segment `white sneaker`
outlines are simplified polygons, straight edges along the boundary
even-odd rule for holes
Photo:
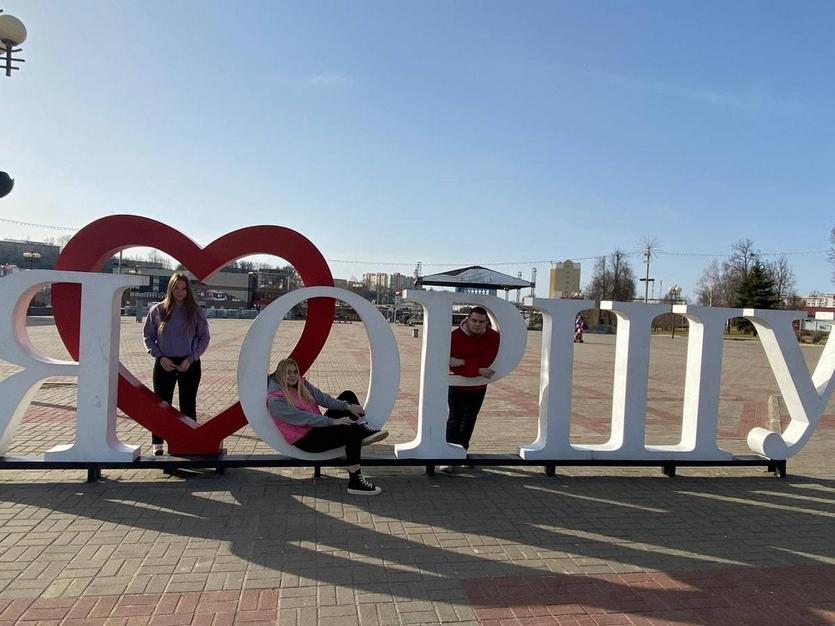
[[[357,425],[363,430],[364,435],[361,446],[369,445],[384,440],[389,435],[388,431],[374,429],[366,423],[361,423]]]
[[[438,466],[438,471],[439,471],[450,474],[454,473],[454,466],[450,465],[441,465],[443,466]]]

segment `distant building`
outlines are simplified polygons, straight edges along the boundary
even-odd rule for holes
[[[373,290],[379,287],[386,288],[388,287],[388,274],[381,272],[375,273],[367,273],[363,274],[363,284],[367,287]]]
[[[575,294],[580,292],[581,270],[581,264],[567,260],[562,262],[552,262],[549,275],[549,298],[568,298]]]
[[[286,270],[261,270],[249,273],[249,295],[244,297],[252,308],[265,306],[281,296],[300,287],[301,283],[298,275],[292,269]],[[230,283],[229,290],[234,296],[238,293]],[[208,284],[213,287],[222,288],[218,285]],[[216,275],[212,278],[222,278]],[[223,279],[216,282],[224,282]]]
[[[835,294],[817,294],[806,296],[803,300],[803,306],[806,307],[818,309],[835,309]]]
[[[392,273],[389,279],[389,287],[395,294],[399,295],[404,289],[413,289],[415,284],[415,280],[413,276],[409,275],[405,275],[398,273]]]
[[[802,307],[807,315],[807,319],[803,321],[803,330],[812,332],[816,331],[831,332],[832,322],[824,320],[819,320],[815,319],[815,314],[819,312],[831,313],[835,312],[835,294],[817,294],[810,295],[802,299]]]
[[[142,286],[126,290],[123,299],[123,306],[147,306],[151,303],[161,301],[165,296],[170,278],[176,271],[181,271],[188,276],[197,301],[203,306],[209,308],[242,308],[251,304],[252,289],[251,282],[258,282],[252,278],[261,273],[232,272],[222,271],[215,274],[204,282],[200,281],[190,272],[186,270],[175,270],[165,267],[162,263],[129,259],[125,259],[120,266],[113,267],[111,272],[147,277],[147,284]],[[272,284],[276,279],[266,278],[262,282]]]
[[[21,269],[54,269],[60,250],[59,246],[40,242],[24,241],[7,239],[0,241],[0,265],[15,265]]]

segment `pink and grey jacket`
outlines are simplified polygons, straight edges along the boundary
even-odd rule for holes
[[[294,406],[289,403],[284,393],[271,375],[268,379],[268,392],[266,399],[268,411],[288,444],[293,444],[300,440],[313,428],[333,426],[332,419],[321,414],[320,405],[328,409],[347,410],[350,403],[335,398],[323,392],[311,384],[305,379],[301,381],[307,388],[313,396],[313,401],[308,403],[298,396],[293,397]]]

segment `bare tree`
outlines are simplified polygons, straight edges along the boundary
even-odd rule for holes
[[[597,302],[608,299],[611,288],[611,284],[612,273],[608,266],[608,260],[606,256],[596,258],[591,281],[586,287],[585,292],[586,297]]]
[[[616,258],[618,262],[615,271],[615,287],[613,295],[614,299],[622,301],[630,301],[634,299],[636,292],[636,281],[634,271],[628,259],[628,255],[620,250],[616,250],[612,256]]]
[[[171,268],[171,264],[168,258],[159,251],[155,249],[151,249],[146,259],[152,263],[159,263],[161,268],[169,269]]]
[[[782,256],[771,262],[766,264],[765,269],[773,281],[774,285],[781,307],[787,307],[796,300],[796,295],[795,291],[796,281],[794,273],[790,266],[786,257]]]
[[[759,254],[752,240],[746,238],[733,243],[731,247],[731,253],[728,258],[723,264],[723,290],[727,296],[726,306],[737,306],[737,297],[739,293],[740,286],[746,278],[758,259]]]
[[[728,302],[723,283],[725,282],[724,274],[718,260],[714,259],[711,263],[704,271],[698,282],[696,292],[697,301],[700,305],[713,306],[727,306]]]
[[[754,242],[750,239],[743,239],[732,244],[732,251],[729,257],[725,262],[723,267],[726,274],[730,275],[735,280],[740,280],[744,279],[752,268],[758,256],[758,252],[754,247]]]
[[[797,297],[794,291],[796,282],[793,272],[786,257],[780,257],[771,262],[764,263],[759,259],[760,253],[755,249],[753,241],[749,239],[743,239],[732,244],[731,254],[721,265],[715,260],[705,269],[698,283],[696,294],[699,303],[711,306],[741,306],[740,296],[742,287],[755,267],[759,267],[775,287],[781,307],[796,306]]]
[[[628,255],[618,248],[607,257],[599,257],[595,263],[591,282],[587,285],[585,293],[587,297],[596,301],[607,300],[630,301],[634,298],[636,289],[634,271],[628,259]]]

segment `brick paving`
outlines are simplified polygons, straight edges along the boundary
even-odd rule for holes
[[[314,480],[309,469],[197,471],[168,476],[157,470],[107,470],[103,481],[87,485],[80,471],[0,471],[0,624],[577,624],[835,624],[835,465],[832,460],[835,401],[831,401],[811,443],[789,463],[789,479],[777,481],[757,468],[680,469],[677,479],[664,478],[657,468],[559,468],[557,478],[546,478],[539,468],[465,469],[453,475],[425,476],[420,468],[370,468],[365,472],[384,488],[383,495],[368,499],[346,496],[344,474],[333,468]],[[540,334],[531,332],[525,359],[511,376],[491,385],[472,445],[474,451],[513,452],[536,437]],[[735,452],[747,452],[744,437],[753,425],[767,426],[767,399],[777,388],[758,342],[726,341],[719,444]],[[597,443],[608,438],[614,337],[587,335],[586,343],[576,347],[572,439]],[[653,337],[649,391],[648,442],[669,443],[678,440],[687,339]],[[39,391],[12,443],[11,454],[36,454],[72,438],[76,386],[72,379],[53,379]],[[350,387],[365,394],[369,366],[367,344],[361,324],[339,324],[310,373],[311,381],[330,392]],[[204,376],[198,401],[201,422],[236,400],[234,363],[247,322],[212,320],[213,343],[204,359]],[[394,327],[402,362],[401,394],[387,428],[393,433],[379,450],[414,437],[420,343],[407,328]],[[127,318],[122,325],[122,362],[148,384],[151,361],[142,349],[139,325]],[[224,442],[231,453],[270,453],[248,427]],[[32,343],[51,356],[64,357],[53,326],[30,327]],[[275,359],[288,352],[300,334],[301,322],[284,322],[275,341]],[[148,446],[148,433],[124,416],[117,426],[122,441]],[[803,355],[814,364],[821,347],[803,346]],[[15,369],[0,362],[0,377]]]

